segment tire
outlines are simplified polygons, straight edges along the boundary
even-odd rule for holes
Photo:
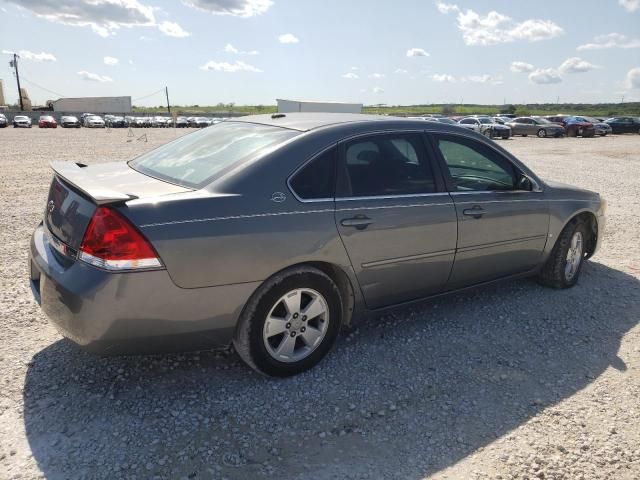
[[[546,286],[557,289],[563,289],[573,287],[577,282],[583,265],[585,260],[585,247],[588,243],[591,234],[587,225],[580,220],[574,219],[567,224],[561,233],[547,261],[540,272],[538,278],[539,283]],[[580,238],[581,245],[579,251],[574,250],[577,243],[576,238]],[[577,262],[570,266],[569,262],[577,257]],[[570,256],[570,250],[574,252]]]
[[[504,134],[500,137],[504,140],[508,140],[510,137],[510,135],[508,134]]]
[[[547,135],[547,133],[545,129],[539,129],[537,132],[537,136],[540,138],[545,138]]]
[[[492,133],[491,129],[486,129],[483,133],[484,136],[488,138],[492,138]]]
[[[529,135],[527,134],[522,134],[522,137],[526,137]]]
[[[330,277],[316,268],[301,266],[284,271],[268,279],[252,296],[243,309],[233,341],[234,346],[241,359],[259,373],[269,376],[284,377],[295,375],[311,368],[320,362],[332,348],[341,328],[343,314],[341,296],[339,289]],[[324,309],[324,313],[305,320],[304,311],[313,303]],[[293,346],[289,357],[276,358],[276,351],[286,343]],[[288,310],[283,298],[291,295],[295,300],[292,305],[301,305],[302,308]],[[313,330],[317,342],[311,347],[306,341]],[[273,332],[270,337],[267,322],[268,317],[272,318]],[[295,297],[294,292],[303,292],[299,297]]]

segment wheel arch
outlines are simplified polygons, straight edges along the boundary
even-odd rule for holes
[[[557,242],[561,232],[573,221],[582,221],[587,225],[591,234],[586,245],[585,251],[587,255],[586,258],[590,258],[596,251],[598,238],[598,222],[597,215],[592,211],[584,208],[583,210],[576,212],[570,217],[566,221],[559,230],[554,243],[554,248],[556,242]]]

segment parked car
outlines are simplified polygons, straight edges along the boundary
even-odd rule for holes
[[[151,126],[157,128],[164,128],[170,125],[171,119],[170,117],[158,116],[153,116],[155,117],[151,117],[150,122],[151,120]]]
[[[105,123],[103,119],[99,116],[97,115],[89,115],[84,118],[84,127],[91,128],[105,128]]]
[[[429,121],[442,123],[454,125],[457,125],[458,122],[455,121],[450,118],[446,117],[430,117],[425,120]]]
[[[116,116],[112,115],[108,117],[106,115],[105,118],[105,124],[107,127],[116,128],[123,128],[127,126],[127,122],[126,122],[124,117],[122,116]]]
[[[207,127],[211,125],[211,120],[205,117],[194,117],[192,121],[188,122],[190,127],[198,128],[202,128]]]
[[[39,117],[38,123],[38,127],[41,128],[57,128],[57,122],[53,116],[48,115],[44,115]]]
[[[588,123],[592,123],[594,127],[596,135],[605,136],[608,134],[612,133],[612,129],[610,125],[597,119],[597,118],[585,116],[576,116],[575,118],[579,121]]]
[[[177,128],[185,128],[189,126],[189,123],[186,117],[180,116],[176,118],[174,126]]]
[[[60,126],[64,128],[80,128],[81,126],[79,119],[75,116],[62,116],[60,119]]]
[[[536,135],[541,138],[550,136],[557,137],[564,136],[565,130],[561,124],[553,123],[546,119],[541,117],[518,117],[511,120],[507,124],[511,129],[513,135],[520,135],[525,136],[532,135]]]
[[[614,117],[606,120],[606,122],[612,129],[612,133],[616,134],[631,133],[640,133],[640,117],[632,117],[626,116],[624,117]]]
[[[490,138],[495,137],[499,137],[503,139],[508,139],[511,135],[511,130],[508,126],[495,123],[490,117],[477,117],[467,117],[462,119],[457,123],[466,128],[471,129]]]
[[[90,113],[83,113],[80,118],[81,123],[84,127],[85,123],[85,119],[90,116],[94,116],[96,114]]]
[[[54,173],[42,223],[35,229],[30,246],[29,275],[35,298],[61,333],[86,349],[113,354],[202,348],[233,343],[240,356],[255,369],[267,375],[290,376],[314,366],[328,353],[342,328],[364,313],[503,278],[534,275],[544,284],[558,289],[575,286],[584,261],[596,253],[604,232],[605,201],[596,193],[540,179],[513,155],[480,134],[447,124],[359,114],[288,113],[237,118],[180,138],[128,162],[102,163],[86,166],[70,162],[51,162]]]
[[[0,128],[6,128],[8,125],[8,121],[5,115],[1,113],[0,114]]]
[[[14,117],[12,123],[14,128],[32,128],[32,121],[30,117],[21,115],[19,115]]]
[[[565,128],[566,135],[572,137],[578,136],[587,137],[595,137],[595,129],[592,123],[578,120],[576,116],[562,115],[544,116],[549,121],[560,124]]]

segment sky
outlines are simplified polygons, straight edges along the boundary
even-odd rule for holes
[[[135,105],[154,106],[165,104],[163,88],[167,85],[172,104],[195,105],[235,104],[240,105],[273,105],[278,98],[398,105],[441,103],[523,103],[640,101],[640,0],[567,0],[561,1],[459,0],[454,3],[433,0],[151,0],[0,0],[0,73],[8,103],[17,101],[15,76],[8,63],[13,51],[19,54],[20,77],[35,105],[60,97],[130,95]]]

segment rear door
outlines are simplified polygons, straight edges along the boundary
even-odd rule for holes
[[[457,237],[457,221],[455,207],[451,197],[445,190],[443,179],[428,156],[423,132],[397,132],[363,136],[348,140],[340,145],[337,179],[335,222],[358,279],[365,300],[369,308],[377,308],[423,297],[442,290],[447,282],[453,262]]]
[[[541,191],[533,191],[531,183],[510,160],[485,142],[454,134],[434,134],[432,138],[453,197],[458,217],[458,242],[455,260],[448,287],[456,288],[527,271],[538,265],[547,238],[549,219],[548,204]]]

